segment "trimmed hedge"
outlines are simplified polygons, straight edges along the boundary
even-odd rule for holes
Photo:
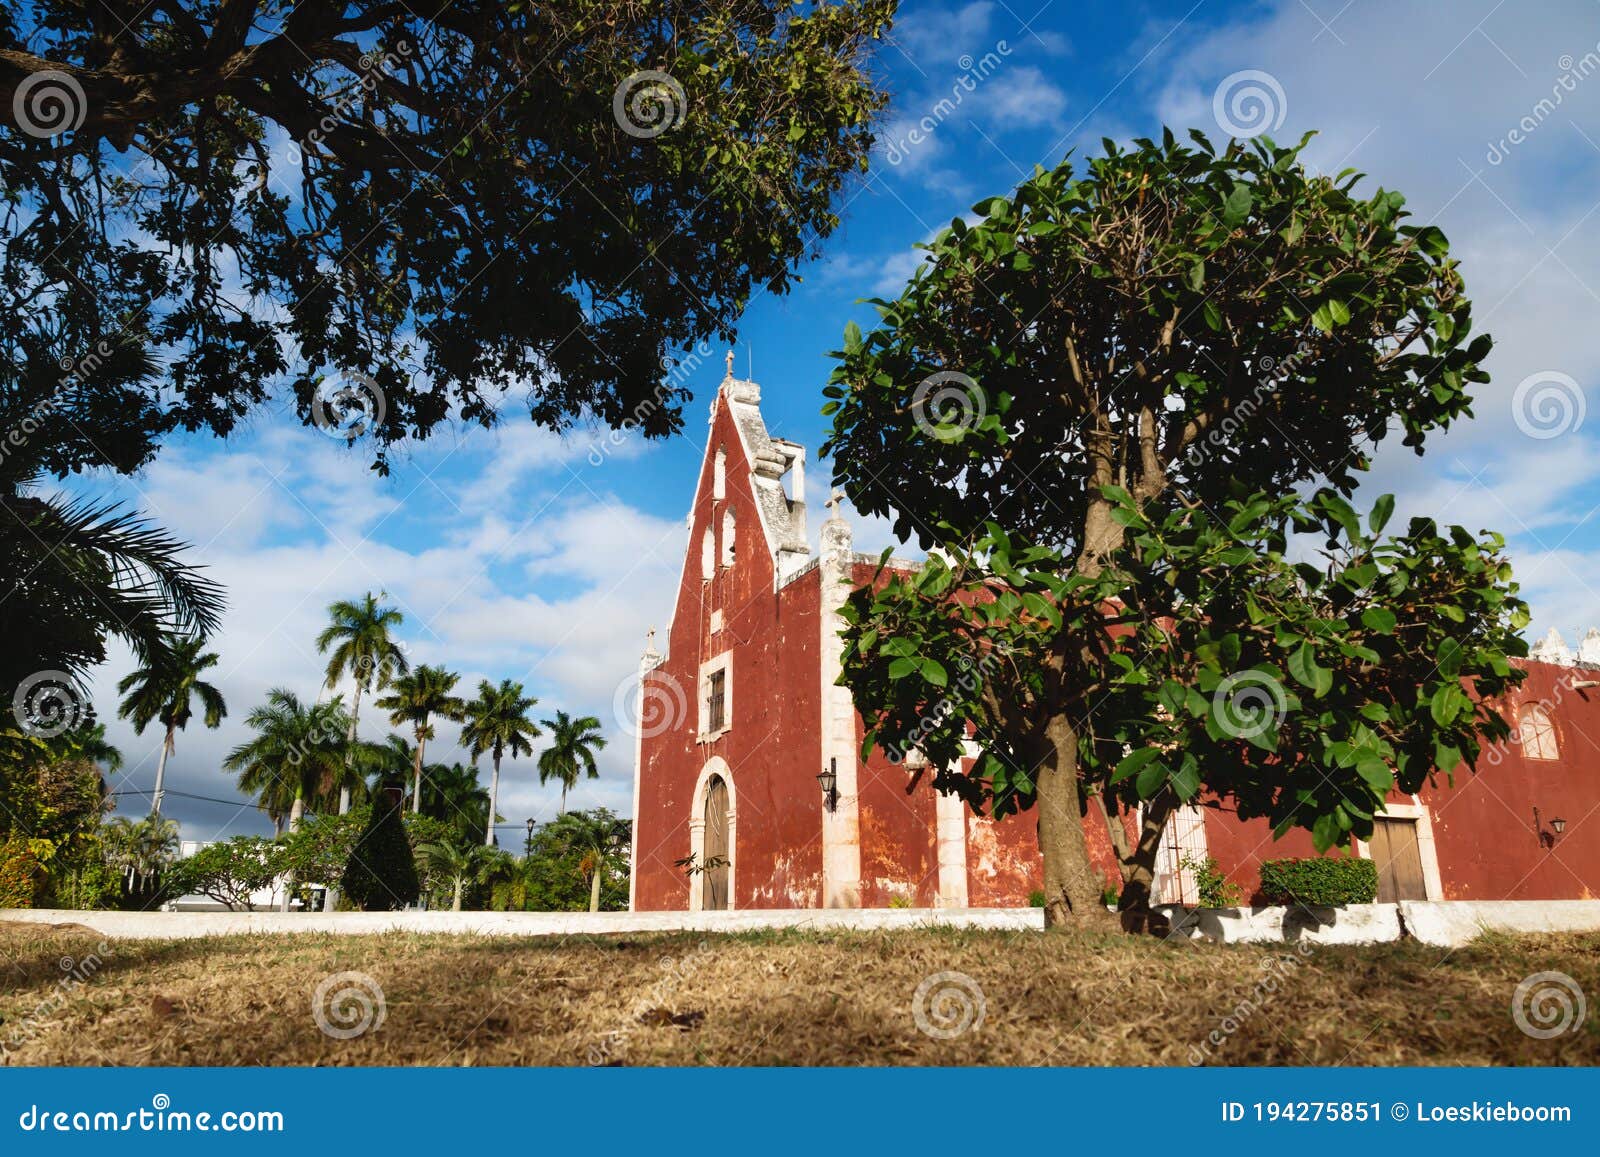
[[[1261,890],[1267,903],[1274,905],[1294,903],[1328,907],[1369,903],[1377,897],[1378,877],[1375,863],[1367,859],[1341,857],[1328,858],[1281,859],[1263,862],[1260,869]]]

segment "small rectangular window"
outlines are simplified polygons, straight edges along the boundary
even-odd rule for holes
[[[707,681],[707,731],[712,734],[723,730],[726,725],[726,686],[725,671],[717,670],[709,674]]]

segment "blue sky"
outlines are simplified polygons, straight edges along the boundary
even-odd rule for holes
[[[1479,325],[1498,339],[1474,420],[1452,431],[1419,460],[1393,446],[1380,453],[1367,492],[1395,491],[1402,511],[1505,531],[1540,634],[1554,625],[1572,640],[1600,620],[1600,464],[1586,407],[1600,364],[1600,2],[1293,0],[1281,3],[1088,3],[982,0],[965,5],[909,0],[878,65],[893,98],[872,170],[847,191],[842,224],[788,298],[757,297],[742,323],[736,371],[759,380],[771,432],[816,449],[824,434],[820,394],[844,323],[875,320],[858,299],[896,293],[918,258],[913,248],[983,198],[1098,142],[1197,127],[1217,138],[1270,126],[1280,141],[1319,129],[1309,160],[1329,172],[1351,166],[1406,194],[1416,218],[1443,226],[1461,260]],[[136,479],[93,479],[80,489],[127,499],[185,538],[230,592],[230,611],[215,644],[232,716],[218,733],[190,727],[169,764],[169,787],[225,800],[235,796],[219,760],[245,734],[241,719],[272,685],[315,695],[322,666],[312,644],[329,601],[383,588],[408,616],[403,635],[413,660],[448,664],[466,678],[520,678],[547,708],[598,714],[612,738],[600,780],[580,787],[571,803],[630,810],[632,742],[616,721],[648,627],[666,625],[685,543],[684,520],[703,446],[705,409],[723,369],[717,349],[688,381],[696,394],[682,438],[648,446],[586,430],[558,440],[510,409],[498,431],[448,431],[398,457],[390,479],[370,475],[367,457],[269,407],[232,440],[176,440]],[[268,829],[252,808],[171,797],[167,808],[191,839]],[[531,759],[505,766],[501,812],[511,822],[553,816],[557,791],[538,787]],[[118,790],[150,787],[158,739],[110,724],[128,759]],[[94,693],[101,718],[115,716],[114,683],[129,666],[121,651],[101,670]],[[882,526],[859,524],[857,544],[873,550],[889,542]],[[826,465],[807,472],[815,511],[826,489]],[[121,810],[139,815],[146,800],[132,795]],[[384,730],[369,710],[362,733]]]

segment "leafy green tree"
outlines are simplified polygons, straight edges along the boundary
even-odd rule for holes
[[[125,892],[131,897],[155,895],[164,876],[177,858],[180,845],[178,823],[153,814],[138,821],[116,816],[100,829],[106,861],[121,873]]]
[[[240,791],[257,797],[260,806],[275,818],[287,813],[290,833],[298,831],[309,800],[321,805],[337,787],[349,766],[351,720],[339,697],[323,703],[305,704],[287,688],[270,689],[266,703],[251,712],[244,722],[257,734],[234,748],[223,762],[224,769],[238,774]]]
[[[1474,335],[1462,278],[1437,227],[1408,224],[1398,192],[1355,193],[1360,174],[1318,175],[1266,137],[1219,152],[1198,132],[1187,146],[1167,134],[1092,158],[1081,177],[1068,162],[978,206],[979,222],[956,221],[930,245],[930,259],[869,335],[850,326],[828,394],[835,476],[862,512],[893,517],[898,531],[936,549],[916,576],[893,573],[849,596],[845,677],[868,724],[867,747],[921,748],[935,769],[933,784],[999,816],[1036,806],[1049,922],[1105,919],[1080,817],[1102,811],[1122,863],[1125,927],[1145,926],[1156,847],[1172,808],[1193,801],[1310,829],[1319,849],[1368,833],[1383,797],[1475,763],[1483,742],[1507,731],[1492,703],[1522,677],[1507,660],[1526,651],[1516,632],[1528,621],[1497,538],[1414,518],[1402,533],[1384,537],[1394,500],[1381,497],[1365,519],[1348,504],[1373,447],[1393,432],[1420,454],[1428,434],[1465,415],[1491,339]],[[1143,804],[1131,838],[1122,821]]]
[[[451,416],[490,425],[502,396],[524,393],[533,420],[556,429],[585,413],[659,437],[679,429],[684,392],[661,385],[660,360],[671,350],[729,334],[754,291],[785,292],[797,264],[839,225],[835,207],[847,178],[868,163],[874,114],[884,106],[869,60],[894,11],[894,0],[840,0],[801,7],[784,0],[718,0],[690,5],[614,0],[497,4],[450,0],[429,6],[186,0],[109,9],[72,0],[0,8],[0,170],[8,275],[0,285],[0,393],[52,399],[68,363],[83,377],[72,424],[49,469],[141,465],[162,433],[183,428],[229,433],[279,376],[289,375],[302,418],[319,421],[359,389],[379,443],[425,435]],[[276,307],[240,309],[241,290]]]
[[[600,911],[602,884],[619,875],[625,880],[629,867],[628,857],[631,847],[631,821],[619,819],[603,808],[588,812],[564,813],[543,830],[551,845],[581,876],[588,888],[588,911]]]
[[[464,705],[464,701],[453,693],[460,676],[443,668],[423,664],[395,680],[391,694],[376,701],[377,706],[390,712],[389,719],[392,726],[411,725],[416,742],[413,771],[412,812],[421,813],[422,783],[426,744],[434,735],[433,721],[437,717],[459,722]]]
[[[460,738],[475,763],[485,752],[491,755],[493,769],[489,793],[484,844],[492,847],[495,842],[494,826],[502,757],[508,753],[514,758],[532,754],[531,739],[542,734],[527,714],[537,703],[537,698],[525,697],[521,683],[506,679],[497,687],[486,680],[481,680],[477,696],[466,704],[463,711],[464,725]]]
[[[457,843],[476,839],[490,821],[489,794],[479,781],[476,767],[459,763],[448,765],[430,764],[424,770],[422,817],[447,824],[456,835]]]
[[[488,871],[497,866],[498,857],[493,850],[477,844],[461,844],[443,841],[421,844],[416,849],[416,857],[420,864],[446,881],[452,893],[452,911],[462,911],[464,890],[468,884],[480,881]]]
[[[397,785],[380,790],[373,802],[368,824],[352,852],[343,875],[342,889],[362,911],[384,911],[398,909],[418,901],[420,889],[414,856],[404,825],[403,790]]]
[[[557,711],[555,719],[540,721],[550,734],[550,742],[537,761],[541,785],[554,778],[562,784],[560,811],[564,815],[567,792],[577,784],[582,773],[592,780],[599,777],[595,754],[606,746],[606,741],[600,734],[600,722],[596,717],[588,716],[572,719],[563,711]]]
[[[227,840],[207,844],[185,859],[177,861],[170,872],[172,895],[179,896],[193,894],[204,895],[222,904],[231,911],[254,911],[254,895],[273,886],[282,873],[282,845],[259,837],[237,836]]]
[[[392,639],[392,633],[405,619],[398,609],[380,604],[378,596],[368,592],[358,601],[342,600],[329,606],[330,625],[321,632],[316,641],[318,652],[329,655],[325,676],[326,686],[331,689],[347,674],[353,679],[355,688],[349,720],[349,741],[353,745],[357,737],[362,695],[374,688],[383,689],[410,669],[402,648]],[[352,796],[349,784],[340,787],[339,812],[343,814],[349,810]]]
[[[193,715],[195,697],[199,698],[205,727],[217,729],[228,711],[221,691],[200,676],[219,662],[216,653],[204,651],[203,639],[176,639],[164,650],[161,658],[138,668],[118,682],[118,692],[123,696],[118,715],[131,721],[138,735],[153,721],[159,721],[165,730],[157,768],[151,811],[152,816],[160,816],[166,763],[175,746],[175,734],[186,727]]]

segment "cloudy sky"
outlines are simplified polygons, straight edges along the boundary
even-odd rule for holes
[[[1364,0],[1118,4],[985,0],[963,5],[911,0],[879,64],[893,97],[872,172],[850,190],[843,223],[788,299],[757,298],[743,323],[737,367],[760,381],[771,431],[814,448],[822,441],[821,392],[844,322],[874,320],[858,299],[897,291],[918,257],[912,246],[1033,170],[1100,142],[1198,126],[1215,137],[1266,130],[1282,141],[1318,129],[1310,160],[1329,172],[1351,166],[1406,194],[1417,221],[1441,225],[1461,258],[1478,325],[1496,336],[1491,385],[1479,389],[1475,420],[1451,431],[1420,460],[1394,447],[1380,454],[1367,494],[1397,492],[1402,510],[1505,531],[1540,634],[1554,625],[1572,639],[1600,621],[1600,464],[1585,407],[1600,357],[1600,3]],[[229,588],[230,610],[215,647],[232,716],[217,733],[192,725],[169,765],[169,786],[195,796],[235,797],[219,760],[244,734],[242,718],[273,685],[316,695],[322,666],[312,644],[331,601],[381,589],[403,610],[409,656],[462,671],[466,688],[482,677],[521,679],[544,707],[599,715],[611,739],[600,780],[580,787],[572,804],[630,810],[632,745],[615,718],[650,625],[664,626],[685,544],[684,520],[702,448],[704,412],[724,364],[718,352],[689,381],[696,394],[685,436],[667,445],[615,444],[596,431],[559,440],[510,415],[500,430],[446,433],[400,457],[388,480],[370,474],[367,456],[269,409],[231,441],[176,441],[138,478],[86,482],[88,492],[123,497],[196,545],[193,555]],[[250,807],[171,797],[167,808],[191,839],[268,829]],[[510,824],[554,815],[556,790],[540,788],[530,759],[506,765],[500,810]],[[111,735],[129,757],[118,790],[150,788],[158,738],[112,722]],[[102,670],[95,692],[101,718],[115,716],[114,683],[128,668],[120,653]],[[882,529],[863,526],[858,543],[882,546]],[[139,815],[145,797],[124,796],[123,811]],[[377,713],[367,712],[363,734],[381,735]],[[432,753],[454,759],[448,730]],[[826,468],[809,473],[814,492],[826,484]]]

